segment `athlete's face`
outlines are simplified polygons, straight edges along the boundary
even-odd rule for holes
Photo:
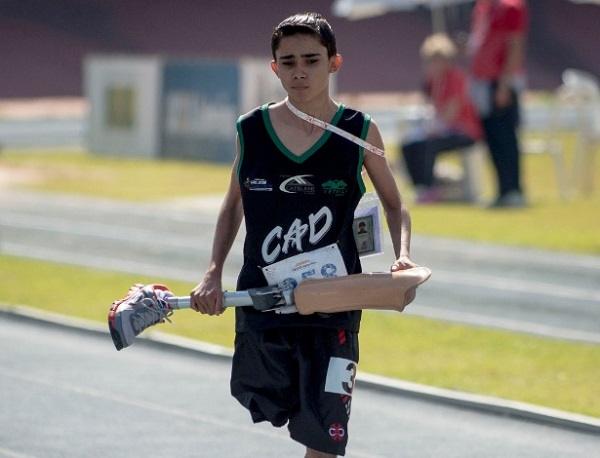
[[[328,57],[326,48],[314,37],[304,34],[298,34],[282,38],[279,47],[276,51],[276,59],[272,63],[272,68],[279,78],[290,99],[302,101],[309,101],[321,95],[329,96],[329,76],[340,68],[342,60],[340,55]]]

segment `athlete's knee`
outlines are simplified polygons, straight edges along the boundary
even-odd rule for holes
[[[307,447],[306,452],[305,458],[336,458],[337,456],[338,455],[334,455],[318,451],[319,450],[312,449]]]

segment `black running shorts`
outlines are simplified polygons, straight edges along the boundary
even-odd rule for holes
[[[358,361],[358,333],[342,330],[306,327],[273,329],[262,331],[246,331],[236,334],[231,381],[231,394],[249,410],[254,422],[270,421],[276,428],[288,424],[291,438],[312,449],[331,454],[344,455],[348,437],[348,422],[350,414],[351,401]]]

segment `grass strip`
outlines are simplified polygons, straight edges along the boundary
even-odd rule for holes
[[[405,315],[367,311],[364,315],[361,333],[361,370],[367,372],[445,388],[515,400],[596,417],[600,417],[600,406],[597,402],[597,381],[600,377],[600,346],[547,339],[509,332],[472,327]],[[124,296],[132,283],[165,283],[178,295],[186,295],[194,285],[185,282],[145,277],[4,256],[0,256],[0,302],[7,304],[24,304],[44,310],[106,323],[108,309],[113,300]],[[173,327],[167,324],[157,327],[160,331],[230,347],[233,341],[233,314],[230,310],[219,318],[202,316],[188,310],[175,312]],[[107,346],[113,346],[107,334]]]

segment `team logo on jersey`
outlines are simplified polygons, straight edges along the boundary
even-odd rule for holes
[[[273,186],[264,179],[258,178],[251,179],[247,177],[244,184],[247,189],[251,191],[273,191]]]
[[[342,180],[330,180],[322,184],[322,187],[325,194],[340,196],[345,195],[347,191],[347,183]]]
[[[289,193],[315,194],[315,186],[305,178],[312,177],[312,175],[304,174],[306,175],[299,175],[293,176],[283,181],[280,186],[279,189],[284,192]]]

